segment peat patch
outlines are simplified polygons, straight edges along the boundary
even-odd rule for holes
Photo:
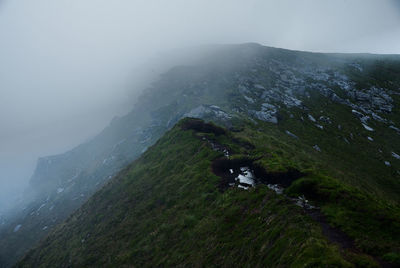
[[[208,133],[212,133],[216,135],[217,136],[226,134],[226,130],[222,128],[215,125],[211,123],[207,123],[200,119],[192,118],[188,118],[182,122],[181,127],[184,130],[193,130],[197,132]]]
[[[296,169],[291,169],[285,172],[268,172],[262,167],[254,163],[255,159],[245,158],[237,159],[219,158],[212,162],[212,172],[221,178],[218,188],[223,191],[231,187],[236,186],[245,189],[245,190],[258,184],[264,184],[277,192],[283,191],[283,189],[289,186],[295,180],[305,175]]]

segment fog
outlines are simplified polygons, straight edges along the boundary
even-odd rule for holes
[[[113,1],[97,0],[0,0],[0,208],[24,189],[33,171],[38,157],[63,152],[92,137],[108,124],[112,117],[128,112],[133,106],[135,98],[146,83],[169,63],[162,63],[163,52],[207,44],[255,42],[265,45],[293,49],[326,52],[400,53],[400,1],[366,0],[337,0],[333,1],[307,0],[281,0],[277,1],[259,0],[142,0],[117,0]]]

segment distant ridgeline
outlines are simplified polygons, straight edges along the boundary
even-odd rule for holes
[[[128,115],[115,119],[98,136],[66,153],[39,159],[27,196],[32,197],[22,204],[17,215],[2,220],[0,231],[0,267],[10,266],[26,254],[19,266],[62,266],[145,265],[149,266],[202,265],[230,266],[234,265],[285,266],[307,264],[311,266],[367,266],[400,264],[400,105],[400,57],[389,55],[341,54],[326,54],[292,51],[251,44],[216,47],[211,54],[196,64],[175,67],[163,75],[145,91]],[[199,118],[217,124],[213,125],[192,119],[176,123],[184,117]]]

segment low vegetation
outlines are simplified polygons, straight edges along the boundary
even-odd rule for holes
[[[250,141],[242,138],[243,130],[250,134],[257,130],[245,126],[240,132],[230,132],[198,120],[184,119],[138,159],[117,175],[64,223],[60,225],[36,248],[30,251],[17,266],[21,267],[72,266],[96,267],[135,266],[181,266],[312,267],[376,267],[383,261],[395,263],[399,255],[399,210],[383,201],[379,202],[361,190],[345,184],[340,180],[320,174],[306,164],[311,160],[306,158],[297,165],[291,166],[286,154],[291,152],[279,152],[278,147],[290,146],[283,141],[275,140],[275,150],[265,150],[257,147],[257,141],[250,146]],[[221,151],[211,149],[209,139],[230,150],[230,159],[242,159],[246,157],[267,171],[298,169],[305,175],[294,180],[281,196],[261,183],[247,190],[231,187],[223,191],[218,188],[221,178],[212,172],[212,161],[225,156]],[[354,240],[354,248],[345,248],[339,243],[330,240],[324,233],[320,223],[311,217],[306,210],[294,204],[290,197],[303,195],[321,209],[329,224],[339,229]]]

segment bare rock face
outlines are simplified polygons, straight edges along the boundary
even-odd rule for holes
[[[259,111],[255,111],[251,110],[249,111],[249,115],[250,115],[257,119],[262,121],[276,124],[278,122],[277,115],[277,107],[271,104],[267,103],[263,103],[261,106],[261,110]]]
[[[232,118],[229,114],[222,110],[219,106],[213,105],[208,105],[210,106],[204,105],[200,105],[183,115],[183,117],[201,118],[214,117],[221,120],[228,120]]]
[[[385,89],[372,86],[371,88],[361,91],[362,90],[357,90],[353,88],[348,91],[348,96],[352,98],[355,102],[355,104],[359,106],[361,110],[367,113],[390,113],[393,108],[393,100],[390,96]]]

